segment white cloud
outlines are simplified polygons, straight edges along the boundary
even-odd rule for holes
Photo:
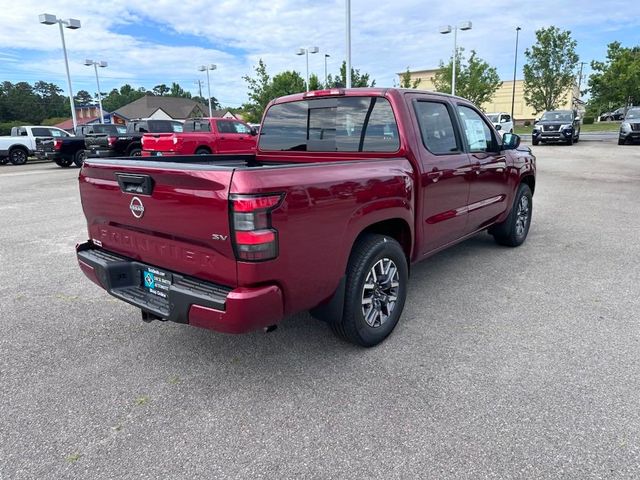
[[[286,69],[304,70],[304,58],[295,56],[295,48],[318,45],[322,54],[309,56],[311,71],[323,77],[325,52],[330,54],[329,71],[335,73],[344,56],[344,0],[320,2],[286,0],[224,1],[188,0],[180,2],[165,0],[119,0],[107,2],[80,2],[69,0],[24,0],[5,5],[0,19],[0,75],[15,81],[43,79],[66,85],[58,32],[55,26],[47,27],[37,24],[37,14],[47,12],[63,18],[71,16],[82,20],[83,28],[73,31],[65,30],[75,90],[95,91],[93,72],[81,63],[85,57],[109,61],[109,68],[100,71],[104,90],[126,82],[150,88],[157,84],[176,81],[195,92],[194,79],[204,78],[196,69],[202,63],[217,63],[219,68],[212,75],[212,91],[224,104],[237,105],[246,100],[246,86],[241,77],[252,72],[252,67],[260,57],[265,59],[271,74]],[[615,0],[607,2],[606,10],[599,2],[566,0],[560,13],[556,2],[540,1],[513,6],[484,0],[453,0],[446,2],[428,2],[413,0],[374,3],[363,0],[352,0],[352,50],[354,67],[371,74],[379,86],[392,86],[396,73],[408,67],[423,68],[434,66],[451,55],[453,39],[437,33],[439,25],[468,19],[474,22],[473,30],[459,34],[460,46],[478,51],[479,56],[497,66],[502,76],[509,78],[512,66],[515,25],[522,25],[521,50],[533,42],[535,28],[554,24],[573,31],[583,58],[587,61],[605,52],[607,42],[617,39],[621,28],[639,27],[640,7],[627,1]],[[127,26],[129,32],[148,25],[160,25],[159,40],[150,39],[141,34],[118,34]],[[184,45],[184,35],[198,37],[193,45]],[[588,45],[589,37],[598,38],[598,45]],[[1,49],[10,49],[10,55],[1,53]]]

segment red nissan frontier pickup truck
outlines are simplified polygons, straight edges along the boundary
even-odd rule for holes
[[[530,227],[536,167],[529,147],[519,148],[519,136],[507,133],[501,137],[479,109],[464,99],[444,94],[401,89],[368,88],[313,91],[271,101],[264,116],[255,155],[218,155],[86,160],[79,176],[80,197],[88,225],[88,241],[77,246],[77,259],[86,276],[112,295],[141,309],[143,320],[168,320],[228,333],[239,333],[274,326],[285,317],[306,310],[329,323],[338,335],[355,344],[372,347],[387,338],[402,314],[408,286],[409,265],[487,229],[501,245],[518,246],[525,241]]]
[[[182,132],[168,133],[147,133],[142,138],[142,156],[193,155],[199,155],[217,153],[255,153],[257,131],[247,124],[237,119],[219,118],[192,118],[184,121]]]

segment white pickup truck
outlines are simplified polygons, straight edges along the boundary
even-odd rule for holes
[[[41,138],[58,137],[67,137],[72,136],[67,132],[57,127],[41,126],[22,126],[11,128],[11,136],[4,136],[0,137],[0,165],[9,162],[15,165],[21,165],[27,162],[28,156],[35,154],[37,139]]]

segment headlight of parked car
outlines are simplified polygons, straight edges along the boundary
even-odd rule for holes
[[[624,122],[621,125],[621,131],[626,132],[627,132],[631,131],[631,127],[630,123]]]
[[[567,125],[562,125],[560,128],[560,130],[564,130],[573,128],[573,125],[571,124],[565,124]]]

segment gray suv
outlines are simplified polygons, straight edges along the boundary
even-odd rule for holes
[[[532,144],[537,146],[540,142],[544,143],[551,142],[561,142],[570,145],[579,141],[580,129],[580,118],[575,110],[555,110],[544,112],[540,119],[534,126],[532,134]]]
[[[640,140],[640,107],[636,106],[630,108],[621,124],[619,134],[618,144],[622,145]]]

